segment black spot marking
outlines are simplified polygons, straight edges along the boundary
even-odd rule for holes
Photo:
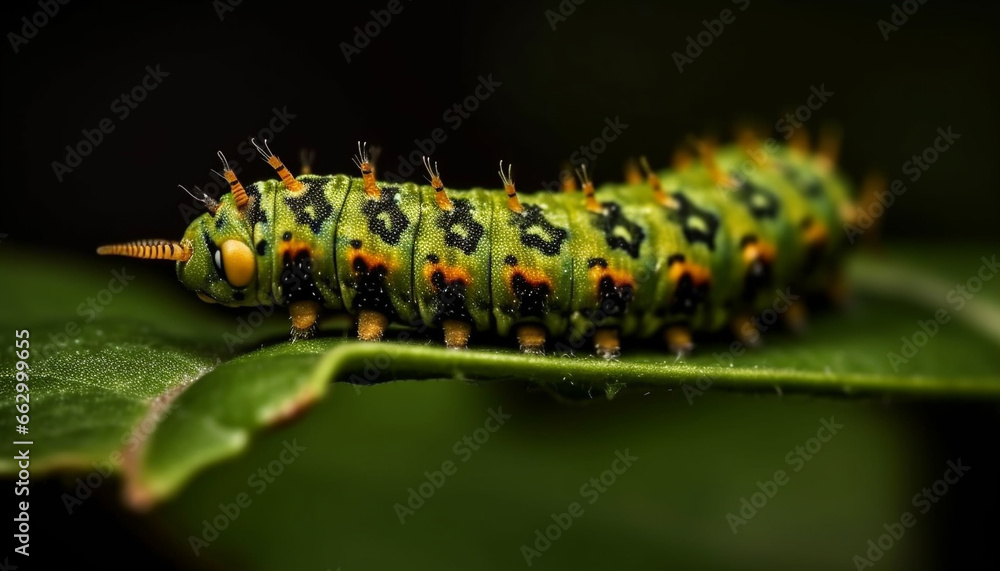
[[[305,181],[303,190],[294,194],[284,193],[284,200],[298,224],[307,224],[314,234],[319,234],[324,223],[331,218],[333,207],[327,199],[323,190],[324,179],[310,179]]]
[[[287,241],[291,241],[292,237],[292,232],[290,231],[286,231],[283,235],[282,239],[287,242]]]
[[[604,202],[602,205],[604,214],[597,215],[593,224],[604,233],[609,248],[621,250],[627,253],[633,258],[638,258],[640,246],[645,237],[645,233],[639,225],[625,217],[620,206],[613,202]],[[624,230],[628,238],[619,234],[618,229]]]
[[[207,247],[209,258],[212,261],[211,265],[215,272],[214,280],[210,275],[209,278],[210,282],[220,279],[225,275],[224,270],[224,262],[219,249],[208,233],[203,231],[203,239]]]
[[[745,302],[750,302],[754,300],[762,289],[770,285],[773,275],[771,264],[759,257],[758,257],[749,265],[744,281],[744,285],[742,293],[742,297]],[[759,240],[757,236],[753,234],[745,234],[740,241],[740,251],[751,245],[757,244]]]
[[[677,211],[670,210],[671,216],[675,217],[680,225],[687,241],[691,244],[704,243],[710,250],[714,251],[719,223],[719,218],[714,214],[698,207],[694,204],[683,194],[675,191],[671,196],[678,205]],[[700,219],[700,223],[694,221]]]
[[[782,165],[782,171],[788,181],[805,196],[814,199],[823,197],[825,188],[822,179],[817,176],[808,176],[801,171],[789,165]]]
[[[826,241],[809,244],[802,267],[802,275],[808,276],[820,268],[825,260]]]
[[[592,268],[598,266],[602,268],[607,268],[608,266],[606,259],[598,257],[594,258],[590,258],[588,261],[588,268]]]
[[[737,199],[745,204],[755,219],[775,219],[778,215],[780,203],[775,195],[748,181],[744,180],[737,189],[733,192]]]
[[[631,284],[617,285],[610,276],[604,276],[598,284],[598,291],[599,305],[598,309],[585,311],[584,315],[594,320],[599,325],[609,318],[623,316],[627,310],[628,304],[634,299],[634,289]]]
[[[352,248],[355,249],[361,249],[362,245],[362,241],[358,239],[351,239],[349,243]]]
[[[817,177],[805,186],[802,190],[805,195],[810,198],[820,198],[824,196],[824,186],[821,180]]]
[[[513,255],[510,254],[505,257],[504,262],[507,265],[512,266],[516,266],[518,262],[517,257]]]
[[[238,301],[242,301],[246,298],[244,292],[240,291],[235,291],[234,290],[233,295],[234,300]]]
[[[318,290],[313,276],[312,261],[310,254],[307,250],[301,250],[293,256],[291,252],[285,252],[283,256],[283,265],[279,280],[283,304],[299,301],[315,301],[323,303],[323,298]]]
[[[453,319],[470,323],[474,321],[467,308],[466,290],[468,285],[461,279],[447,281],[442,271],[435,271],[431,277],[431,283],[435,289],[434,304],[434,324],[439,325],[442,321]]]
[[[368,228],[370,232],[377,235],[386,243],[390,245],[398,245],[403,233],[410,225],[410,221],[397,203],[396,198],[400,191],[398,187],[388,187],[381,189],[381,194],[378,200],[366,199],[362,206],[362,212],[368,221]]]
[[[554,256],[560,253],[562,245],[567,239],[569,235],[567,230],[552,225],[544,216],[538,205],[527,205],[520,214],[511,212],[511,223],[517,226],[520,231],[520,239],[522,244],[528,247],[536,249],[546,256]],[[530,231],[537,227],[547,238]]]
[[[436,254],[432,253],[431,253],[426,256],[426,260],[431,263],[435,264],[439,263],[440,259]]]
[[[266,240],[260,240],[256,245],[256,250],[257,254],[261,256],[265,255],[267,247],[267,244]]]
[[[771,285],[773,277],[773,272],[772,265],[758,256],[749,266],[744,280],[743,295],[743,300],[749,303],[756,299],[759,292]]]
[[[484,233],[484,226],[474,219],[471,202],[467,199],[456,199],[452,201],[453,207],[451,211],[441,211],[436,222],[437,226],[446,231],[444,239],[446,245],[457,248],[467,255],[471,255],[475,252]]]
[[[396,319],[397,314],[392,304],[385,281],[387,270],[384,265],[380,264],[370,268],[363,258],[359,256],[354,261],[353,268],[356,274],[355,296],[352,302],[352,310],[356,312],[362,309],[376,311],[388,316],[392,320]]]
[[[215,227],[217,231],[224,231],[224,230],[228,223],[228,219],[226,215],[220,212],[214,219]]]
[[[668,257],[667,262],[668,268],[675,263],[681,263],[685,262],[686,258],[683,254],[674,254]]]
[[[546,302],[551,290],[547,283],[536,284],[532,284],[520,273],[515,273],[511,280],[512,291],[516,301],[517,308],[522,316],[544,317],[546,313]]]
[[[681,277],[678,283],[670,303],[669,312],[675,315],[683,315],[690,316],[694,314],[698,305],[702,303],[707,295],[709,287],[706,282],[696,286],[689,272],[685,272]]]
[[[267,224],[267,218],[266,213],[261,204],[261,191],[257,182],[243,187],[249,199],[248,223],[252,227],[259,222]]]

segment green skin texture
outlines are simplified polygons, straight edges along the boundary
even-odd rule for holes
[[[838,173],[821,169],[817,159],[777,147],[767,157],[780,168],[761,168],[737,147],[721,147],[715,162],[724,171],[743,177],[778,204],[778,216],[757,218],[735,191],[719,188],[698,161],[682,172],[662,171],[659,176],[667,193],[680,192],[692,204],[719,219],[714,250],[685,236],[684,226],[705,227],[701,218],[682,220],[677,212],[654,201],[648,184],[609,184],[598,188],[596,198],[600,203],[614,203],[634,226],[614,228],[610,235],[633,241],[636,227],[644,234],[635,256],[621,248],[612,248],[601,215],[586,210],[582,193],[523,193],[518,196],[527,211],[533,204],[543,213],[554,232],[566,232],[558,252],[544,252],[525,243],[525,235],[549,239],[554,236],[538,225],[524,231],[517,224],[525,214],[512,213],[503,190],[447,189],[452,202],[466,200],[470,218],[482,231],[475,248],[467,252],[444,239],[449,232],[468,238],[471,225],[448,226],[431,186],[379,183],[383,201],[393,200],[407,220],[402,224],[384,212],[373,218],[361,213],[367,207],[386,207],[364,193],[363,179],[335,176],[300,175],[308,191],[299,194],[298,217],[280,180],[269,180],[246,187],[266,220],[238,212],[231,195],[225,194],[215,215],[204,213],[188,227],[183,239],[194,247],[190,260],[176,263],[180,282],[226,306],[288,305],[287,288],[312,280],[326,310],[356,313],[362,274],[352,261],[360,254],[370,264],[373,260],[386,268],[383,281],[393,321],[415,327],[441,327],[443,305],[431,277],[437,267],[465,273],[464,306],[474,330],[510,334],[519,323],[542,323],[551,336],[583,339],[597,327],[617,327],[624,336],[652,337],[669,324],[688,324],[695,332],[721,329],[737,312],[755,313],[771,306],[778,291],[790,286],[796,294],[822,291],[837,277],[839,259],[844,251],[843,208],[850,204],[850,187]],[[670,311],[678,283],[670,279],[667,260],[672,254],[711,271],[709,293],[691,315]],[[217,246],[227,240],[240,240],[256,253],[256,278],[246,288],[233,288],[213,261],[206,239]],[[739,241],[749,233],[776,248],[772,281],[751,300],[744,299],[744,280],[748,270]],[[615,275],[631,278],[634,296],[623,313],[601,310],[597,272],[587,260],[602,257]],[[550,284],[542,313],[529,316],[510,285],[513,272],[543,278]],[[808,218],[825,226],[828,237],[818,262],[808,274],[803,272],[808,251],[802,227]],[[285,251],[309,251],[311,273],[287,275]],[[303,200],[302,194],[321,192],[325,201]],[[387,240],[380,227],[403,231]],[[808,184],[820,182],[822,192],[808,194]]]

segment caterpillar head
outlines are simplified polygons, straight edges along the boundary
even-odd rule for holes
[[[180,241],[152,239],[102,246],[96,250],[99,255],[120,255],[137,258],[170,260],[175,261],[178,278],[187,288],[196,292],[203,301],[231,306],[258,305],[258,292],[260,285],[257,258],[252,242],[251,231],[234,203],[231,195],[226,194],[212,212],[202,214],[189,225]]]

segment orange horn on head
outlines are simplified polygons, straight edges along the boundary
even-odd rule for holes
[[[177,261],[188,261],[192,255],[192,249],[190,244],[175,241],[158,239],[147,239],[134,241],[126,243],[101,246],[97,250],[98,255],[117,255],[145,259],[157,259]]]

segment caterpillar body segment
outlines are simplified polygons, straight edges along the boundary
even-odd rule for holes
[[[681,169],[653,171],[645,157],[630,167],[629,183],[595,186],[584,169],[580,173],[582,191],[517,194],[508,168],[500,170],[504,189],[444,190],[436,164],[425,158],[431,185],[399,184],[375,181],[373,162],[361,144],[355,159],[362,176],[304,174],[294,178],[265,145],[262,151],[281,178],[244,185],[221,198],[216,209],[197,218],[175,246],[178,278],[202,299],[230,306],[276,305],[289,307],[293,339],[311,335],[321,312],[345,311],[357,317],[359,339],[382,340],[390,323],[437,330],[448,347],[461,348],[487,330],[516,339],[524,351],[541,353],[547,344],[614,357],[634,337],[660,337],[672,353],[683,354],[692,350],[692,333],[732,328],[740,339],[753,338],[752,316],[782,300],[783,291],[821,292],[839,279],[838,261],[845,249],[841,228],[850,209],[850,186],[830,165],[832,150],[819,157],[785,147],[750,150],[736,144],[719,148],[701,144],[700,158],[684,157]],[[788,309],[787,321],[799,329],[804,319],[804,305]],[[102,247],[98,253],[141,256],[126,245]]]
[[[494,213],[503,203],[498,192],[479,189],[465,192],[450,201],[452,207],[449,211],[440,208],[436,197],[440,195],[434,188],[421,187],[420,193],[422,197],[418,231],[413,247],[413,290],[420,318],[414,325],[425,324],[430,327],[443,328],[446,322],[455,321],[472,325],[466,338],[474,332],[491,330],[493,326],[491,281],[492,269],[491,243],[487,233],[492,226]],[[459,325],[447,327],[455,332],[452,336],[446,329],[446,341],[452,346],[462,346]]]

